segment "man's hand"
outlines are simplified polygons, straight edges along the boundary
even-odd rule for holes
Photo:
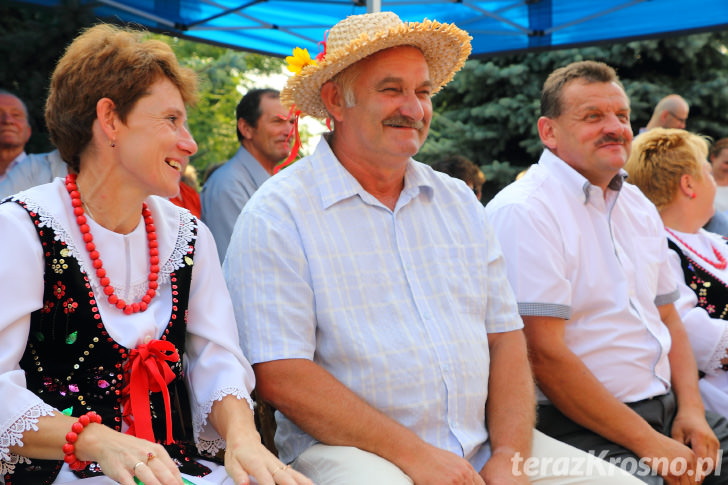
[[[529,485],[530,481],[527,475],[523,472],[522,468],[513,458],[515,452],[512,450],[500,452],[495,451],[482,470],[481,469],[480,475],[487,485]]]
[[[672,437],[676,440],[690,447],[697,458],[697,468],[692,468],[695,472],[698,483],[708,474],[712,472],[717,464],[719,457],[720,444],[717,438],[705,419],[704,413],[691,413],[678,411],[672,427]]]
[[[649,445],[635,451],[652,469],[665,479],[666,485],[694,485],[701,482],[696,480],[695,471],[697,460],[696,454],[687,446],[679,441],[655,431],[648,439]]]
[[[413,480],[415,485],[486,485],[483,479],[467,460],[453,453],[422,442],[422,446],[412,455],[414,459],[401,467],[404,472]]]

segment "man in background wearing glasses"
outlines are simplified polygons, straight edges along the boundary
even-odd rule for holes
[[[642,132],[657,127],[668,128],[685,129],[689,113],[689,105],[680,95],[674,94],[670,94],[661,99],[657,104],[651,118],[646,127],[639,131]]]

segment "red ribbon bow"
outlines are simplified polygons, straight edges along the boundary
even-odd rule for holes
[[[171,342],[164,340],[151,340],[130,351],[129,359],[124,365],[124,371],[128,383],[123,392],[124,421],[130,426],[126,433],[155,442],[151,417],[149,392],[162,392],[165,406],[166,428],[166,444],[173,444],[171,409],[169,391],[167,386],[175,379],[175,375],[167,362],[177,362],[181,359],[176,349]]]
[[[321,61],[325,58],[326,52],[326,42],[329,31],[327,29],[324,34],[324,40],[319,42],[318,45],[320,51],[315,58],[315,60],[320,62]]]
[[[287,158],[283,161],[279,163],[274,167],[273,172],[275,174],[295,161],[298,155],[300,149],[301,143],[298,127],[298,123],[301,111],[295,109],[295,105],[293,105],[290,110],[287,118],[284,119],[288,120],[294,115],[294,123],[287,137],[286,142],[288,142],[293,135],[294,139],[294,144]],[[324,34],[324,40],[319,42],[318,45],[320,51],[315,58],[316,61],[320,62],[326,57],[326,42],[329,31],[327,30]],[[331,130],[330,119],[326,118],[326,125],[329,130]]]

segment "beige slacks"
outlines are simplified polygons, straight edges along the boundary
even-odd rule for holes
[[[599,458],[558,441],[534,430],[531,457],[522,463],[532,483],[540,485],[645,485],[640,480]],[[353,447],[333,446],[315,444],[301,454],[293,463],[293,467],[310,478],[318,485],[413,485],[413,481],[392,463],[374,454]]]

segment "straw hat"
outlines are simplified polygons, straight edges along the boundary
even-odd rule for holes
[[[444,24],[436,21],[426,20],[422,22],[403,22],[394,12],[379,12],[350,16],[339,22],[330,29],[326,42],[325,57],[316,64],[311,63],[302,68],[298,74],[290,78],[281,93],[281,102],[288,107],[294,104],[301,114],[325,119],[328,115],[320,96],[320,88],[327,81],[352,64],[378,51],[397,46],[413,46],[419,48],[423,53],[429,68],[429,73],[434,86],[433,95],[452,79],[454,75],[464,64],[471,51],[470,37],[466,32],[452,24]]]

